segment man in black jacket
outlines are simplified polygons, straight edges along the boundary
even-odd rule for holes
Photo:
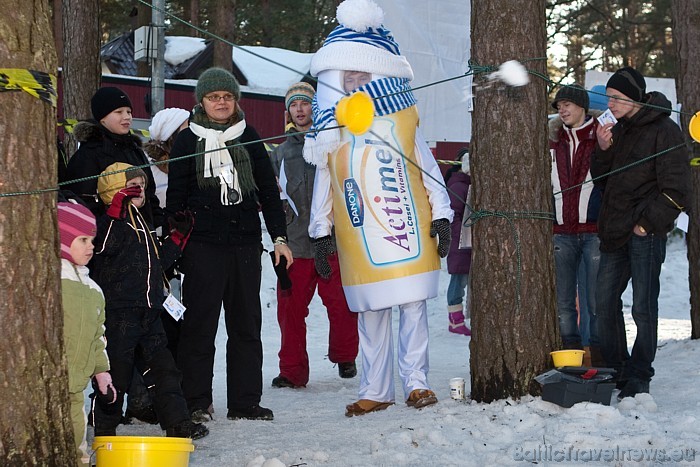
[[[688,156],[679,127],[670,119],[671,105],[663,94],[656,92],[647,93],[644,77],[633,68],[625,67],[615,72],[606,85],[610,110],[618,121],[597,127],[597,145],[590,172],[594,178],[605,176],[597,182],[603,190],[603,199],[598,222],[601,254],[596,297],[601,350],[607,365],[617,370],[619,399],[649,392],[649,383],[654,374],[653,364],[657,343],[659,276],[665,254],[667,234],[673,229],[676,217],[689,205],[691,188],[688,166]],[[631,278],[633,285],[632,314],[638,333],[630,356],[627,347],[621,296]]]

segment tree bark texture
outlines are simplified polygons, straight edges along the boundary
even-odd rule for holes
[[[474,209],[479,213],[499,211],[506,216],[484,216],[474,224],[470,298],[472,318],[471,361],[471,397],[478,401],[488,402],[498,399],[540,393],[540,388],[533,378],[551,366],[549,352],[555,349],[559,342],[555,299],[551,219],[533,219],[534,214],[524,214],[523,218],[514,218],[508,213],[552,213],[550,160],[546,133],[546,81],[530,74],[530,83],[520,88],[510,88],[500,83],[489,83],[483,74],[476,79],[471,152]],[[530,70],[546,75],[546,58],[545,0],[529,2],[526,8],[521,3],[508,0],[474,0],[472,4],[472,59],[482,66],[497,66],[509,60],[519,60]]]
[[[98,0],[62,0],[63,34],[63,63],[62,72],[63,94],[63,114],[65,118],[81,120],[92,118],[90,100],[99,87],[101,76],[100,49],[100,32]],[[77,143],[70,133],[66,132],[66,137],[64,142],[67,155],[71,155],[77,148]]]
[[[215,34],[232,43],[235,43],[236,19],[236,0],[220,0],[216,6],[216,14],[214,20]],[[232,56],[233,50],[232,46],[224,42],[215,39],[213,64],[229,71],[233,71],[233,61]]]
[[[692,114],[700,111],[700,94],[698,90],[698,76],[700,76],[700,51],[697,47],[700,43],[700,1],[673,0],[672,5],[673,29],[673,37],[677,54],[678,72],[676,82],[678,99],[682,104],[681,125],[686,138],[691,141],[688,131],[688,127]],[[689,231],[687,237],[691,315],[691,339],[700,339],[700,215],[700,166],[690,166],[693,191],[691,199]],[[689,146],[691,159],[700,157],[700,144],[694,143]]]
[[[0,417],[0,465],[13,466],[17,465],[66,466],[76,464],[69,410],[67,373],[62,340],[63,318],[61,304],[55,191],[42,194],[0,197],[0,336],[0,398],[2,410]],[[8,193],[56,186],[56,113],[53,107],[23,91],[0,92],[0,193]],[[29,1],[0,0],[0,61],[4,67],[28,69],[55,74],[57,66],[48,1]]]

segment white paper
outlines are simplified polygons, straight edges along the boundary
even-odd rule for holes
[[[597,119],[602,126],[603,126],[609,123],[616,124],[617,120],[609,109],[606,109],[602,114],[597,117]]]
[[[167,312],[177,321],[181,320],[186,310],[185,306],[170,293],[164,302],[163,305]]]
[[[685,212],[681,212],[676,221],[676,227],[680,229],[687,234],[688,230],[689,221],[689,217]]]

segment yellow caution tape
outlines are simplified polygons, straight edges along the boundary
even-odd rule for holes
[[[11,68],[0,68],[0,92],[7,91],[23,91],[50,104],[55,108],[57,105],[57,83],[55,75],[34,70]]]

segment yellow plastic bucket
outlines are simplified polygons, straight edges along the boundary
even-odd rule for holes
[[[557,368],[567,366],[582,366],[584,353],[586,353],[582,350],[577,350],[573,349],[571,350],[562,350],[550,352],[550,354],[552,357],[554,365]]]
[[[691,136],[696,142],[700,142],[700,111],[694,114],[689,123],[689,132]]]
[[[190,453],[195,450],[190,438],[162,437],[115,436],[100,436],[95,438],[92,447],[96,454],[96,467],[188,467]]]

